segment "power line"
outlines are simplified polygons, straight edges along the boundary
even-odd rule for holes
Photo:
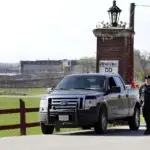
[[[150,7],[150,5],[134,5],[137,6],[146,7]]]

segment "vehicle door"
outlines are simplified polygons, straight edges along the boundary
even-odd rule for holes
[[[133,114],[134,110],[135,100],[135,98],[136,96],[138,100],[139,94],[139,89],[137,88],[129,88],[131,89],[127,89],[127,90],[129,94],[128,95],[128,114],[129,116]]]
[[[114,77],[110,77],[109,76],[108,81],[107,87],[108,85],[107,90],[108,95],[107,93],[106,98],[108,106],[108,113],[109,119],[111,119],[116,118],[119,114],[118,109],[119,111],[118,106],[118,97],[119,93],[111,93],[111,88],[115,86],[116,86],[116,84],[113,78]]]
[[[114,76],[114,79],[116,83],[116,85],[120,87],[121,89],[121,91],[118,96],[117,107],[118,105],[118,114],[119,112],[118,117],[120,117],[127,116],[128,114],[128,89],[127,91],[124,83],[122,79],[118,76]]]

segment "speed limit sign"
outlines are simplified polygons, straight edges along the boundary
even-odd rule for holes
[[[119,61],[117,60],[100,60],[99,65],[99,72],[102,73],[118,73],[118,68],[119,64],[118,66]]]

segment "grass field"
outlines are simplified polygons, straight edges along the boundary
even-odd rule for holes
[[[19,100],[20,98],[24,100],[25,104],[25,107],[28,108],[35,107],[39,107],[40,100],[40,96],[39,98],[26,98],[22,96],[19,96],[19,98],[17,98],[18,96],[16,97],[0,97],[0,109],[4,109],[19,108]],[[7,93],[11,93],[12,92],[17,93],[25,92],[27,96],[41,95],[45,93],[46,93],[46,89],[42,88],[35,88],[27,89],[21,88],[23,89],[0,89],[0,91],[5,91],[5,95],[7,95]],[[19,124],[20,122],[20,117],[19,113],[15,113],[17,114],[12,114],[0,115],[0,125],[6,125]],[[20,134],[20,129],[16,129],[12,130],[6,130],[0,131],[0,137],[5,136],[19,136]],[[32,113],[26,113],[26,121],[27,123],[31,122],[35,122],[39,121],[39,114],[38,112],[34,112]],[[33,127],[31,128],[27,128],[27,134],[29,135],[38,134],[42,134],[40,128],[41,127]],[[61,132],[76,130],[80,130],[77,128],[73,129],[61,129]]]
[[[19,99],[17,98],[11,98],[1,97],[0,100],[0,109],[6,109],[15,108],[19,108]],[[7,125],[16,124],[20,123],[20,117],[19,113],[15,113],[17,114],[0,115],[0,125]],[[25,102],[26,107],[39,107],[39,104],[40,98],[25,98],[19,97],[22,98]],[[16,130],[8,130],[0,131],[0,136],[13,136],[20,135],[20,130],[18,129],[14,129]],[[39,120],[38,115],[38,113],[27,113],[26,122],[37,122]],[[39,127],[34,127],[36,128],[29,128],[27,131],[28,134],[36,134],[34,133],[40,134],[40,130]]]
[[[39,98],[27,98],[19,96],[20,97],[18,98],[12,97],[14,98],[8,97],[0,97],[0,109],[4,109],[19,108],[19,98],[20,98],[24,100],[25,102],[25,106],[29,108],[34,107],[39,107],[40,100],[40,96]],[[20,118],[19,113],[16,114],[0,115],[0,125],[7,125],[16,124],[20,123]],[[27,95],[40,95],[45,93],[46,91],[46,89],[39,88],[37,89],[33,88],[35,89],[19,89],[18,91],[25,92],[26,90]],[[17,129],[13,130],[8,130],[0,131],[0,137],[5,136],[19,136],[20,134],[20,129]],[[26,113],[26,121],[27,123],[31,122],[35,122],[39,121],[39,114],[38,112],[34,112],[32,113]],[[38,134],[42,134],[40,128],[41,127],[33,127],[31,128],[27,128],[27,134],[29,135]],[[60,130],[64,132],[66,131],[79,130],[79,128],[74,128],[76,129],[62,129]],[[142,116],[141,117],[141,122],[144,123],[144,120]],[[5,89],[0,89],[2,92],[2,90],[6,90],[10,91],[10,89]],[[14,92],[16,92],[17,89],[11,89]]]
[[[40,95],[47,92],[47,89],[45,88],[0,88],[0,95],[25,95],[29,96]]]

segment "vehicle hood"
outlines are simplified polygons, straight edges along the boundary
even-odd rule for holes
[[[91,95],[94,96],[92,95],[97,96],[101,96],[105,94],[102,92],[100,92],[92,90],[56,90],[52,92],[48,95],[46,96],[53,97],[65,97],[72,96],[70,97],[75,96],[87,96]]]

